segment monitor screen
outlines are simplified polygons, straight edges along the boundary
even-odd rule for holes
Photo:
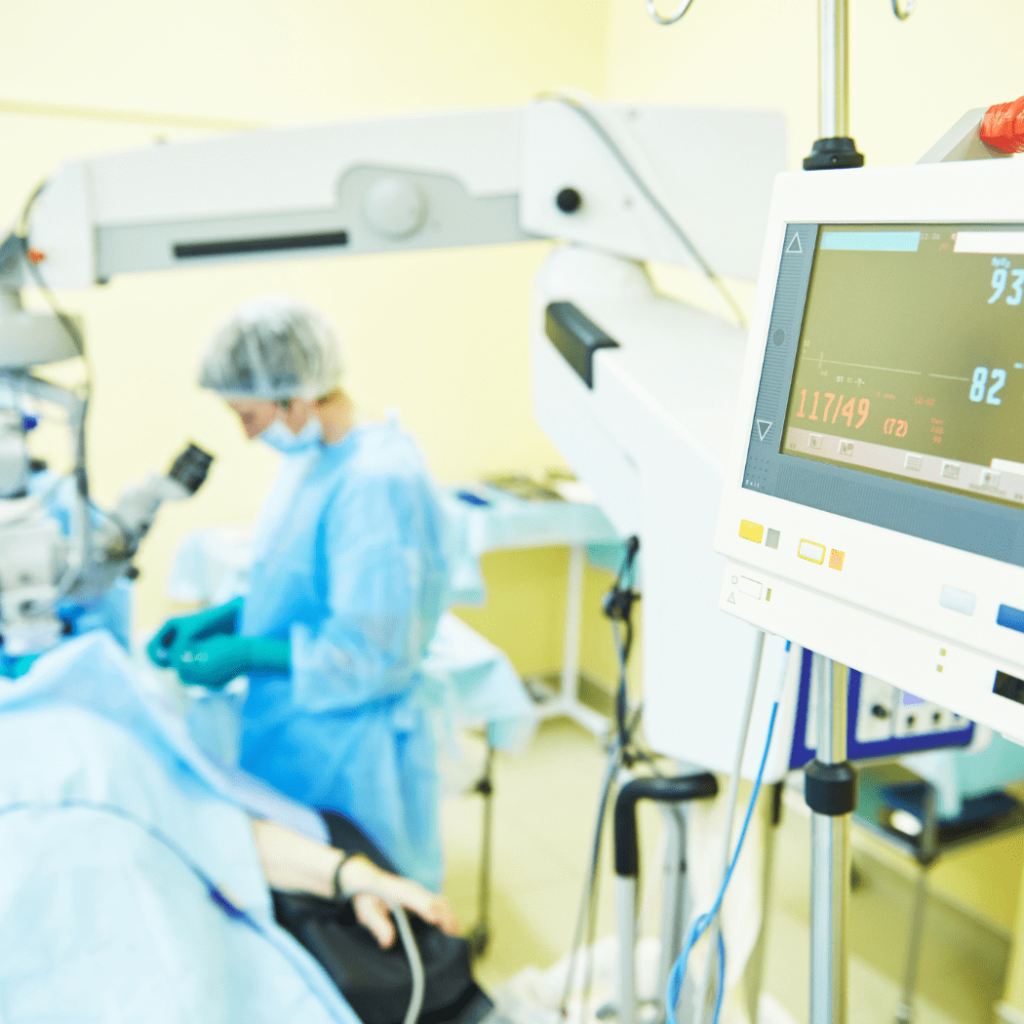
[[[743,482],[745,488],[1024,566],[1024,324],[1024,225],[918,224],[790,224],[787,228]]]
[[[823,227],[819,232],[782,435],[783,452],[1021,508],[1024,502],[1024,231],[970,228],[953,225],[906,226]]]

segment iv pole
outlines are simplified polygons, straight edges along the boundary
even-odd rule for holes
[[[812,664],[812,683],[817,695],[817,758],[805,769],[805,799],[812,813],[810,1024],[847,1024],[848,1010],[846,941],[850,870],[850,817],[857,804],[857,772],[847,760],[847,706],[849,669],[815,653]],[[864,158],[849,135],[848,26],[847,0],[819,0],[819,138],[803,162],[805,171],[863,167]]]
[[[819,13],[819,138],[813,145],[811,154],[803,160],[804,170],[834,169],[863,166],[865,157],[857,151],[853,138],[849,137],[848,22],[848,0],[820,0]]]

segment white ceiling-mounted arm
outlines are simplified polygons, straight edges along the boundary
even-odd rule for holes
[[[62,165],[37,197],[27,217],[27,242],[48,287],[84,287],[126,272],[313,254],[351,254],[511,242],[537,237],[562,238],[638,259],[656,259],[754,278],[773,173],[785,164],[783,119],[775,114],[627,107],[553,95],[523,108],[460,112],[244,133],[88,158]],[[0,258],[0,288],[35,283],[11,244]]]
[[[81,288],[122,273],[316,253],[360,253],[519,241],[528,237],[519,227],[518,204],[522,114],[515,110],[492,110],[243,133],[189,143],[165,144],[63,164],[42,191],[30,212],[28,241],[48,286]]]

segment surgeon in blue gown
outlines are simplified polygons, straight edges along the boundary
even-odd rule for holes
[[[423,656],[448,599],[443,520],[436,490],[415,441],[394,422],[359,422],[349,395],[342,389],[339,347],[329,324],[318,312],[295,300],[267,295],[240,306],[214,333],[200,366],[200,384],[223,396],[238,415],[249,439],[258,438],[283,452],[281,467],[258,520],[249,593],[243,600],[164,624],[149,647],[155,662],[176,668],[184,681],[220,688],[237,675],[248,675],[249,687],[242,714],[241,766],[307,806],[340,812],[355,821],[384,851],[401,872],[437,890],[441,877],[436,754],[421,689]]]

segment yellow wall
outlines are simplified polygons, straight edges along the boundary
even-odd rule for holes
[[[1024,5],[1011,0],[919,0],[916,13],[904,23],[896,20],[889,0],[858,0],[850,6],[850,130],[871,165],[914,163],[967,110],[1013,99],[1024,91],[1018,42],[1024,29]],[[643,13],[643,0],[611,0],[607,97],[711,107],[775,109],[785,111],[790,128],[790,164],[795,170],[817,136],[817,2],[805,0],[696,0],[682,21],[670,28],[659,28]],[[659,10],[675,9],[675,0],[659,0]]]
[[[680,25],[660,30],[644,14],[642,0],[396,0],[380,4],[343,0],[182,0],[171,6],[116,0],[38,0],[4,6],[0,58],[0,220],[13,219],[31,188],[63,159],[76,155],[198,136],[232,125],[288,124],[433,109],[523,103],[539,91],[565,85],[612,98],[706,106],[779,108],[789,115],[791,166],[796,167],[816,135],[816,5],[810,0],[698,0]],[[249,521],[269,480],[275,458],[259,446],[245,445],[226,410],[191,384],[196,355],[211,324],[240,299],[269,289],[291,292],[323,307],[337,322],[347,342],[352,392],[370,409],[399,408],[442,481],[551,465],[559,458],[533,421],[529,408],[526,332],[529,280],[547,248],[540,243],[512,248],[307,261],[126,277],[98,290],[61,296],[67,306],[85,315],[96,380],[91,432],[93,480],[100,501],[111,502],[124,481],[164,467],[183,441],[194,438],[219,456],[211,480],[195,500],[164,511],[141,556],[140,621],[153,626],[167,609],[161,587],[174,545],[185,530],[208,523]],[[921,0],[911,21],[897,23],[886,0],[863,0],[852,7],[852,131],[871,164],[912,162],[967,109],[1013,98],[1024,90],[1018,44],[1024,30],[1024,6],[1014,0]],[[506,647],[523,672],[551,668],[560,656],[564,551],[490,555],[485,561],[492,602],[466,617]],[[584,626],[584,666],[610,682],[616,673],[606,623],[590,610]],[[592,610],[610,579],[589,573],[587,605]],[[661,270],[661,279],[684,289],[680,276]],[[991,906],[993,891],[975,897]]]
[[[202,135],[223,124],[287,124],[422,110],[522,104],[543,89],[562,85],[601,92],[608,11],[605,0],[401,0],[378,5],[344,0],[304,0],[287,4],[258,0],[184,0],[169,9],[120,0],[40,0],[5,6],[0,83],[0,221],[13,220],[30,190],[62,160],[71,156]],[[117,278],[107,287],[60,296],[66,307],[84,314],[96,379],[90,436],[92,484],[100,502],[112,502],[124,481],[164,468],[183,442],[192,438],[218,455],[210,480],[194,501],[164,509],[140,556],[139,623],[153,626],[168,609],[161,590],[174,546],[184,531],[207,523],[251,521],[276,459],[260,446],[244,444],[236,424],[216,399],[195,389],[192,378],[198,353],[211,325],[241,299],[270,289],[295,294],[327,310],[344,336],[351,370],[347,381],[357,400],[376,413],[393,406],[420,441],[437,476],[444,481],[556,464],[558,455],[533,421],[529,406],[526,332],[530,278],[548,248],[540,243],[478,250],[311,260]]]

